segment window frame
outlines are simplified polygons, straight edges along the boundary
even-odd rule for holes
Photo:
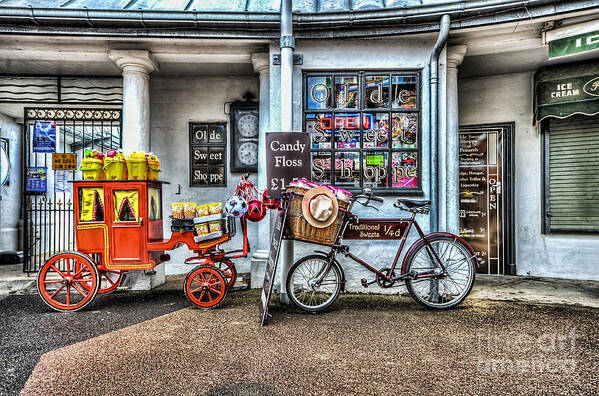
[[[360,192],[365,186],[364,173],[365,153],[371,152],[386,153],[388,158],[387,171],[388,184],[392,184],[392,158],[394,153],[412,152],[417,154],[417,186],[408,188],[402,187],[366,187],[380,195],[395,195],[420,196],[424,195],[422,180],[422,164],[424,163],[422,155],[422,102],[421,93],[422,73],[421,69],[379,69],[375,70],[318,70],[304,71],[302,77],[302,129],[307,132],[307,114],[330,114],[331,118],[335,120],[335,114],[350,113],[360,114],[360,135],[359,148],[345,148],[339,149],[335,147],[335,128],[332,124],[331,133],[331,148],[312,148],[312,136],[310,136],[310,153],[329,153],[331,157],[331,165],[330,176],[331,184],[335,186],[335,152],[359,152],[360,170],[360,177],[359,186],[353,187],[340,186],[352,192]],[[417,115],[417,131],[416,148],[392,148],[392,118],[394,113],[411,113]],[[364,147],[364,138],[363,118],[364,114],[387,114],[389,118],[388,147]],[[369,76],[380,76],[385,75],[389,77],[388,96],[388,107],[380,108],[366,108],[364,103],[365,79]],[[392,108],[392,81],[394,75],[415,77],[415,108]],[[308,109],[308,80],[312,77],[331,77],[331,107],[324,109]],[[357,108],[337,109],[335,103],[336,91],[335,80],[339,77],[358,77],[358,93]],[[311,158],[310,168],[312,172],[312,159]]]

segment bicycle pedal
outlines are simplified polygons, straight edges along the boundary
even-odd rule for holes
[[[362,278],[361,281],[362,286],[366,288],[370,287],[368,286],[375,283],[376,283],[376,279],[372,281],[368,282],[365,278]]]

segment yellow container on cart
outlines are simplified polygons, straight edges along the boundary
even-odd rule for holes
[[[148,170],[147,175],[147,179],[150,180],[158,180],[159,176],[159,172],[161,172],[160,166],[160,162],[156,156],[151,154],[146,157],[147,159],[147,168]]]
[[[147,176],[148,170],[148,166],[146,158],[145,153],[141,152],[133,152],[128,156],[126,161],[128,173],[128,178],[131,180],[145,180]]]
[[[122,152],[118,152],[115,156],[111,157],[106,156],[104,160],[104,169],[105,175],[107,180],[126,180],[128,176],[127,175],[127,163],[124,155]]]
[[[104,166],[104,162],[102,159],[92,158],[83,158],[81,164],[80,170],[82,171],[84,180],[105,180]]]

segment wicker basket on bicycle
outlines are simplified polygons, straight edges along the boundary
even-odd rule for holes
[[[318,228],[311,225],[304,217],[302,211],[302,202],[304,195],[309,189],[293,186],[288,186],[286,191],[289,195],[288,212],[287,216],[288,220],[286,223],[286,232],[289,237],[293,239],[313,243],[329,245],[334,243],[340,230],[345,213],[345,209],[349,206],[348,202],[342,200],[338,200],[339,209],[336,218],[330,226],[323,228]]]

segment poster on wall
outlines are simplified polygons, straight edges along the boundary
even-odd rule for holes
[[[28,167],[26,173],[26,192],[31,192],[38,193],[47,191],[47,167]]]
[[[57,129],[55,121],[44,122],[40,121],[36,121],[34,125],[33,136],[33,151],[40,153],[54,153],[56,150],[56,129]]]
[[[55,193],[72,193],[72,183],[68,182],[73,180],[73,172],[68,170],[56,170],[54,176],[54,185]]]

